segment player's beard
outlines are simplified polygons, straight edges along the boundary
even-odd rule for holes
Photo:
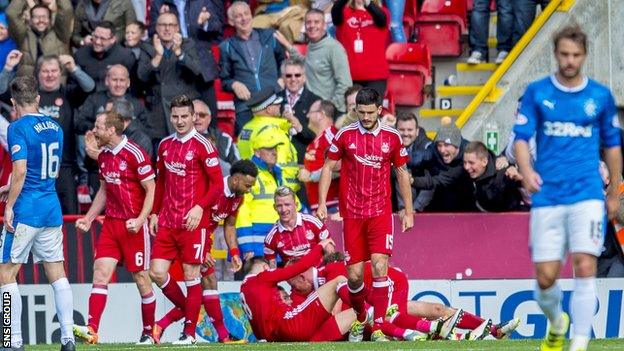
[[[568,66],[559,69],[559,74],[563,77],[570,80],[575,78],[579,76],[580,74],[580,68],[575,68],[572,66]]]

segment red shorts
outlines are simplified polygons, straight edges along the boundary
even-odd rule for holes
[[[126,220],[121,219],[105,218],[102,229],[97,241],[94,257],[95,259],[104,258],[113,258],[124,263],[124,265],[129,272],[137,272],[149,269],[150,253],[150,238],[147,223],[136,233],[129,232],[126,228]]]
[[[206,232],[206,229],[197,229],[192,231],[188,231],[184,229],[175,229],[163,227],[159,227],[156,237],[154,241],[153,254],[153,259],[163,259],[171,261],[175,259],[180,259],[182,263],[191,264],[200,264],[204,262],[205,258],[205,253],[209,250],[211,245],[210,238]]]
[[[345,218],[343,221],[343,240],[345,247],[345,254],[347,258],[347,265],[368,261],[373,253],[380,254],[385,254],[391,256],[393,243],[393,218],[391,214],[370,218],[361,218],[355,219]]]
[[[287,312],[282,316],[277,316],[275,333],[276,341],[309,341],[318,329],[331,315],[323,306],[316,291],[310,294],[304,301]]]

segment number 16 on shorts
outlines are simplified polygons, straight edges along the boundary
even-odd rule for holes
[[[2,348],[11,348],[11,296],[9,292],[3,292],[2,295]]]

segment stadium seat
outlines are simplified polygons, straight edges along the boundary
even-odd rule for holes
[[[462,51],[461,35],[467,33],[467,0],[425,0],[420,11],[416,17],[415,28],[419,42],[426,43],[429,47],[432,56],[460,56]]]
[[[217,106],[218,110],[216,113],[217,125],[220,130],[230,135],[236,141],[236,137],[234,134],[235,112],[234,105],[234,95],[231,93],[223,91],[220,79],[215,79],[214,83],[215,93],[217,100]],[[212,49],[216,61],[218,62],[220,58],[220,51],[219,46],[213,44]]]
[[[423,87],[427,84],[431,84],[431,56],[428,48],[426,44],[418,43],[408,43],[404,44],[396,43],[389,45],[386,51],[386,58],[389,64],[390,72],[390,76],[387,82],[388,95],[392,98],[393,103],[397,105],[412,106],[421,106],[424,100]]]
[[[302,55],[305,56],[307,52],[307,44],[293,44],[294,48]]]

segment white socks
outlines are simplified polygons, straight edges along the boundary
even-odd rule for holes
[[[573,338],[576,339],[578,337],[590,338],[592,325],[597,305],[596,292],[596,287],[595,278],[591,277],[587,278],[575,278],[575,289],[571,298],[571,317],[573,324]]]
[[[11,299],[11,346],[15,348],[21,347],[23,343],[22,337],[21,326],[22,302],[17,283],[9,283],[11,284],[4,285],[0,287],[0,291],[4,297],[4,293],[9,292]]]
[[[554,329],[559,329],[563,326],[558,325],[562,318],[562,305],[561,307],[562,292],[560,287],[556,281],[554,285],[547,289],[543,290],[536,283],[536,288],[534,292],[534,298],[548,319],[554,327]]]
[[[73,294],[69,283],[66,277],[63,277],[50,284],[54,291],[55,306],[60,325],[61,333],[61,343],[65,344],[69,341],[75,341],[72,328],[73,328]]]

